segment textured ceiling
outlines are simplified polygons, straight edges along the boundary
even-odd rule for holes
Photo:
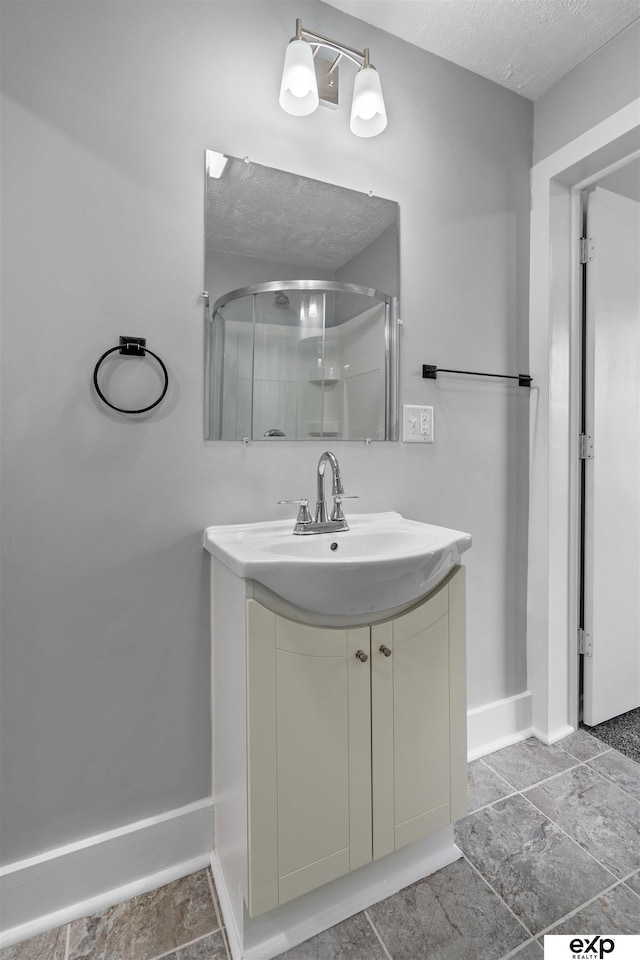
[[[558,80],[640,16],[640,0],[324,0],[330,5],[533,100],[546,91]],[[369,44],[365,35],[361,42],[363,47]],[[375,64],[375,48],[370,54]]]
[[[232,158],[220,179],[207,178],[207,248],[276,261],[335,270],[362,250],[397,219],[397,206],[395,202],[237,159]]]

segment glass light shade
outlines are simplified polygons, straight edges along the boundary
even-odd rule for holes
[[[304,116],[313,112],[318,106],[319,100],[315,70],[311,46],[305,41],[293,39],[289,44],[286,51],[279,101],[280,105],[287,113],[297,116]]]
[[[206,167],[208,176],[215,179],[219,179],[221,178],[228,163],[228,157],[221,153],[210,150],[206,150]]]
[[[355,79],[350,124],[351,131],[356,135],[362,137],[372,137],[382,132],[387,124],[387,118],[379,76],[374,67],[362,67],[356,75]]]

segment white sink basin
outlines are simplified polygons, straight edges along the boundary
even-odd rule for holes
[[[240,578],[257,581],[271,591],[300,609],[328,615],[347,615],[375,613],[413,602],[431,591],[459,561],[462,553],[471,547],[471,535],[462,532],[406,519],[396,512],[348,516],[349,530],[337,533],[300,536],[292,534],[293,520],[209,527],[204,533],[204,547]]]

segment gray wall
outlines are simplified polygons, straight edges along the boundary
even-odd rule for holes
[[[605,177],[598,182],[598,186],[605,189],[634,200],[640,202],[640,160],[636,159]]]
[[[390,225],[378,237],[357,254],[340,267],[336,272],[336,279],[341,282],[353,283],[377,289],[391,296],[399,296],[398,283],[398,232],[395,225]]]
[[[525,690],[525,577],[527,516],[528,392],[501,382],[420,377],[422,362],[508,372],[526,370],[529,188],[533,105],[508,91],[316,2],[203,3],[65,2],[2,3],[3,175],[3,377],[2,832],[5,862],[197,800],[210,791],[208,565],[200,546],[201,531],[208,524],[280,517],[276,499],[313,493],[318,443],[208,443],[203,442],[203,241],[204,151],[207,147],[400,201],[402,235],[402,400],[435,405],[435,445],[335,443],[346,484],[362,512],[396,509],[408,516],[470,531],[475,539],[469,558],[469,706],[481,705]],[[360,141],[348,130],[348,94],[339,110],[293,119],[277,103],[283,53],[298,15],[307,26],[359,49],[368,44],[383,79],[390,125],[381,137]],[[92,394],[91,375],[96,359],[123,334],[143,336],[168,365],[172,388],[156,414],[135,422],[110,413]],[[346,65],[341,85],[347,93],[353,78]]]
[[[636,21],[560,80],[534,103],[534,163],[538,162],[640,96],[640,21]]]

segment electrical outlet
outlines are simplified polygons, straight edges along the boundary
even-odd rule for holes
[[[402,405],[402,441],[416,443],[434,443],[434,420],[433,407],[408,405]]]
[[[420,434],[423,438],[425,442],[431,443],[434,442],[434,437],[433,424],[434,414],[433,407],[429,406],[422,408],[420,415]]]

